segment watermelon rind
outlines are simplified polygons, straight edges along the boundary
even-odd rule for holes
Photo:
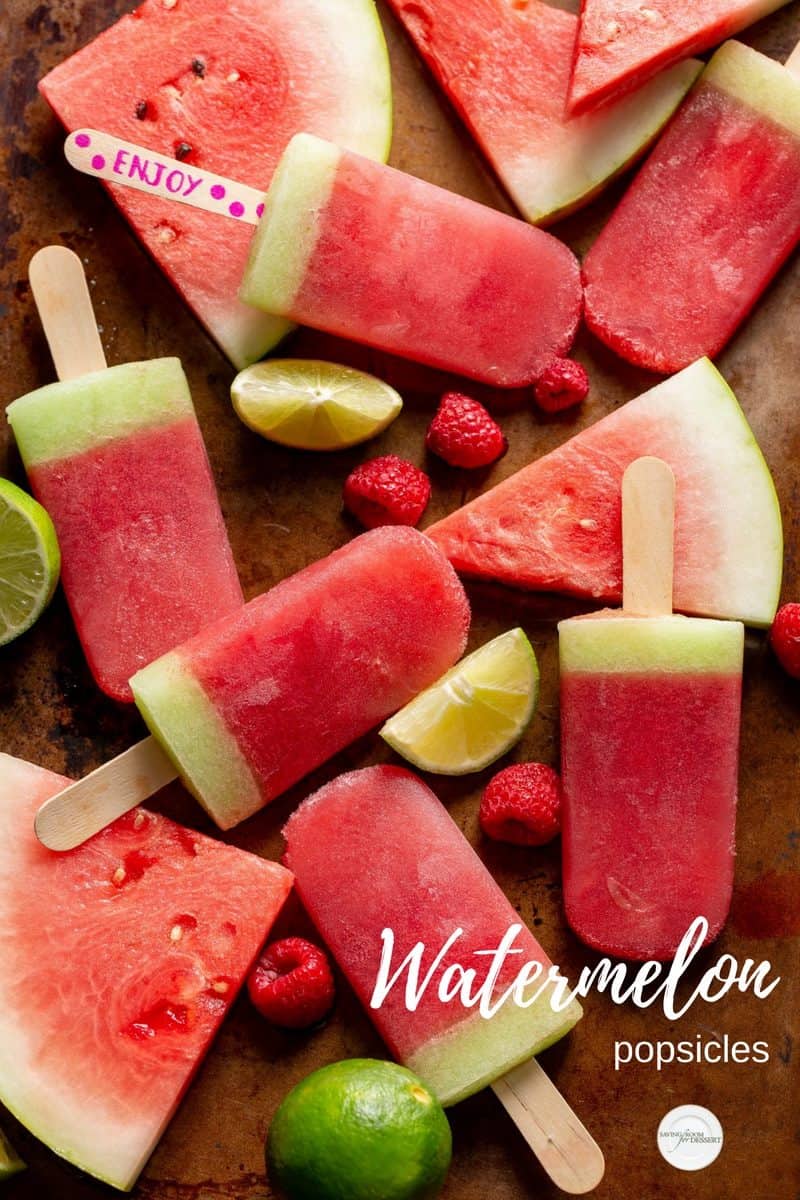
[[[83,453],[116,438],[125,437],[138,430],[167,424],[194,415],[188,384],[178,358],[162,358],[148,361],[122,364],[73,379],[47,385],[12,402],[6,411],[26,467],[55,459]]]
[[[221,829],[228,829],[263,807],[264,801],[257,783],[232,734],[181,657],[178,651],[163,656],[136,673],[130,681],[134,699],[148,726],[178,771],[185,785]]]
[[[744,627],[741,622],[704,619],[675,615],[642,617],[623,613],[619,610],[607,610],[599,613],[572,617],[558,624],[561,673],[638,673],[650,671],[702,674],[736,674],[741,672],[744,640]]]
[[[694,59],[675,65],[625,99],[585,118],[567,119],[565,111],[578,20],[573,14],[535,0],[517,4],[504,0],[471,0],[467,6],[459,0],[389,0],[431,72],[477,142],[521,214],[533,224],[545,225],[585,204],[647,149],[677,108],[703,65]]]
[[[252,241],[239,296],[247,304],[278,314],[288,313],[301,285],[316,243],[319,221],[332,190],[342,151],[336,146],[309,134],[298,134],[291,140],[276,169],[265,202],[265,210]]]
[[[733,39],[720,48],[711,59],[702,77],[702,82],[719,88],[742,102],[750,109],[759,112],[788,129],[796,137],[800,137],[800,81],[780,63]]]
[[[392,92],[387,48],[374,0],[211,0],[147,0],[41,79],[40,91],[68,130],[89,126],[167,155],[174,154],[180,130],[199,146],[199,166],[265,191],[280,154],[293,133],[309,130],[367,157],[385,161],[389,154],[392,126]],[[252,227],[221,215],[200,212],[111,183],[107,189],[148,250],[234,365],[241,368],[261,358],[294,328],[290,322],[242,304],[236,295]],[[157,119],[135,117],[138,99],[152,100]],[[201,78],[192,76],[193,53],[208,59],[208,70]],[[258,61],[237,72],[250,44],[259,47]],[[263,106],[253,116],[248,105]]]
[[[0,859],[0,1102],[36,1137],[67,1161],[120,1191],[130,1191],[181,1099],[292,886],[292,875],[280,866],[176,825],[165,817],[142,810],[129,814],[74,851],[56,854],[37,843],[32,827],[37,807],[71,781],[0,752],[0,833],[6,852]],[[134,1037],[128,1035],[129,1024],[160,998],[192,1006],[186,1030]],[[115,884],[115,871],[137,850],[150,858],[127,884]],[[176,938],[175,922],[191,921],[194,910],[198,923]],[[212,986],[222,974],[224,996]]]
[[[581,0],[580,22],[577,33],[567,109],[570,116],[598,113],[674,64],[692,55],[700,54],[786,4],[788,0],[695,0],[688,6],[684,0],[671,0],[656,10],[641,4],[619,4],[617,0]]]
[[[619,531],[619,496],[623,469],[642,454],[663,457],[673,468],[677,479],[674,604],[677,611],[769,627],[779,601],[783,556],[783,536],[779,503],[768,466],[732,390],[709,359],[701,359],[595,423],[544,458],[534,462],[425,531],[461,574],[531,590],[563,592],[613,604],[621,600],[621,539]]]

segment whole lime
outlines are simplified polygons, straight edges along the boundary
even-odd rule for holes
[[[354,1059],[332,1064],[312,1073],[289,1093],[274,1116],[267,1141],[267,1166],[271,1180],[289,1200],[430,1200],[439,1194],[450,1164],[452,1145],[449,1123],[438,1100],[412,1072],[393,1063],[367,1059]]]

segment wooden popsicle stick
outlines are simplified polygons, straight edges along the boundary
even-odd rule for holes
[[[623,611],[644,616],[658,616],[672,613],[675,482],[671,468],[659,458],[647,456],[638,459],[629,465],[623,476],[622,490],[623,598]]]
[[[64,149],[67,160],[77,170],[105,181],[143,191],[165,200],[184,204],[257,226],[263,212],[264,193],[257,189],[202,169],[192,162],[170,157],[93,129],[75,130],[66,140]]]
[[[34,825],[36,836],[43,845],[52,850],[63,851],[75,848],[123,814],[134,808],[178,776],[176,769],[154,738],[147,737],[117,757],[43,803],[36,814]]]
[[[92,372],[105,369],[107,365],[96,322],[83,265],[78,255],[65,246],[53,245],[40,249],[31,259],[28,270],[30,285],[51,352],[59,380],[71,380]]]
[[[492,1088],[550,1178],[562,1191],[573,1195],[582,1195],[597,1187],[604,1175],[605,1165],[603,1154],[599,1147],[535,1058],[514,1069],[492,1084]]]

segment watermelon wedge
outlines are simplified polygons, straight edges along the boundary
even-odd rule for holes
[[[203,836],[142,809],[127,814],[77,850],[58,855],[43,848],[33,834],[33,818],[39,804],[70,781],[6,754],[0,754],[0,843],[6,850],[0,869],[0,1099],[30,1131],[63,1157],[120,1190],[131,1188],[169,1120],[239,988],[289,890],[293,876],[282,867]]]
[[[681,60],[715,46],[747,26],[785,4],[788,0],[690,0],[662,0],[649,6],[637,0],[582,0],[569,92],[568,111],[572,117],[587,113],[640,87],[658,73]]]
[[[425,531],[461,573],[526,589],[568,593],[602,602],[619,602],[621,595],[621,481],[625,468],[640,455],[660,456],[672,466],[677,482],[676,507],[674,606],[677,610],[699,615],[740,620],[755,626],[769,626],[777,608],[782,570],[782,526],[777,498],[768,467],[732,391],[710,361],[704,358],[625,405]]]
[[[370,157],[387,158],[391,134],[391,90],[386,46],[372,0],[148,0],[48,74],[39,89],[69,131],[87,125],[180,159],[188,170],[194,164],[265,191],[283,149],[296,132],[308,131]],[[143,243],[232,362],[239,368],[261,357],[291,329],[291,324],[243,305],[237,297],[252,231],[250,226],[112,184],[107,189]]]
[[[647,147],[672,114],[701,68],[697,61],[680,64],[620,103],[595,116],[572,120],[564,117],[578,18],[534,0],[523,3],[495,0],[389,0],[426,63],[475,138],[520,211],[530,221],[539,225],[583,204]]]

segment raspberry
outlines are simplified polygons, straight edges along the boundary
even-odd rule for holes
[[[800,679],[800,603],[787,603],[779,609],[770,631],[770,640],[774,651],[781,665],[790,676]]]
[[[384,525],[417,525],[430,499],[431,486],[427,475],[413,464],[392,454],[367,461],[353,470],[344,483],[343,498],[345,507],[369,529]]]
[[[300,937],[290,937],[267,946],[251,971],[247,981],[250,998],[257,1010],[270,1022],[280,1027],[291,1029],[305,1029],[320,1022],[329,1014],[335,999],[334,979],[328,957],[320,948]]]
[[[491,779],[482,796],[479,817],[482,830],[490,838],[520,845],[542,845],[550,841],[561,832],[561,788],[559,776],[552,768],[541,763],[529,762],[506,767]]]
[[[471,468],[487,466],[497,460],[506,452],[508,443],[501,429],[482,404],[463,394],[451,391],[442,396],[439,406],[426,434],[426,447],[454,467]]]
[[[538,376],[534,385],[534,394],[536,402],[540,408],[547,412],[554,413],[573,406],[583,401],[587,396],[589,389],[589,379],[586,371],[580,363],[568,358],[552,356]]]

